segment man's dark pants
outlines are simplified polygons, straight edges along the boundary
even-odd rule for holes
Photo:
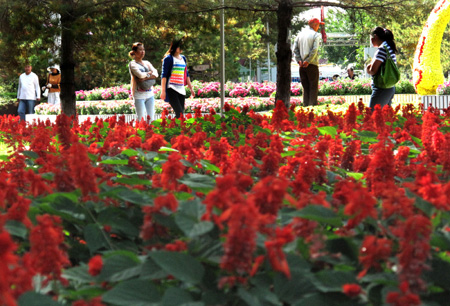
[[[301,82],[303,89],[303,106],[312,106],[317,105],[318,90],[319,74],[319,66],[310,64],[306,68],[300,67],[300,76]]]

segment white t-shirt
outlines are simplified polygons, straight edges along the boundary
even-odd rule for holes
[[[33,100],[40,99],[41,95],[38,77],[35,73],[31,72],[31,73],[27,75],[26,73],[21,74],[19,78],[19,82],[17,95],[17,99],[24,100]]]

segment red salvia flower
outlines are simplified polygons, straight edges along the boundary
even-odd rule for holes
[[[291,278],[290,270],[282,248],[286,244],[293,241],[295,238],[291,226],[287,226],[282,229],[276,227],[275,237],[266,241],[265,246],[267,250],[267,255],[271,264],[272,268],[276,271],[282,272],[287,278]]]
[[[388,239],[384,238],[378,238],[372,235],[367,235],[369,236],[365,236],[364,240],[361,246],[359,258],[361,265],[365,268],[359,273],[358,277],[362,277],[366,274],[369,269],[374,268],[376,271],[380,271],[382,268],[382,263],[386,262],[389,258],[391,254],[392,250],[392,241]]]
[[[45,215],[35,217],[38,223],[31,231],[29,237],[31,248],[30,252],[33,262],[33,266],[37,272],[51,279],[63,280],[61,274],[63,268],[70,265],[70,262],[64,246],[64,235],[62,231],[61,221],[59,217],[45,214]]]
[[[91,193],[95,194],[99,191],[94,170],[90,160],[87,154],[87,147],[81,143],[77,139],[73,144],[67,154],[68,163],[71,175],[76,186],[80,188],[83,196],[87,196]]]
[[[432,230],[432,226],[430,220],[424,216],[420,215],[413,215],[407,219],[403,226],[397,229],[396,231],[400,241],[400,249],[398,255],[399,268],[398,271],[400,281],[404,282],[408,282],[409,286],[413,293],[424,290],[426,286],[425,282],[421,279],[421,275],[424,270],[429,268],[426,262],[430,256],[430,237]]]
[[[164,248],[165,248],[165,250],[173,252],[180,252],[185,251],[187,250],[187,246],[186,242],[180,240],[176,240],[174,243],[166,244]]]
[[[102,256],[100,255],[96,255],[89,260],[88,266],[88,270],[89,274],[93,276],[97,276],[101,271],[103,267],[103,263]]]
[[[282,130],[283,126],[283,122],[284,120],[289,118],[289,114],[287,109],[283,101],[279,99],[276,103],[276,105],[273,113],[272,116],[271,124],[272,124],[274,129],[277,130]]]
[[[64,149],[68,149],[70,146],[72,142],[72,136],[73,134],[71,130],[71,125],[72,121],[69,117],[64,114],[61,114],[57,116],[55,125],[57,133],[59,137],[59,141]]]
[[[351,132],[356,128],[357,120],[356,122],[357,116],[357,111],[356,107],[354,103],[352,103],[348,108],[346,113],[345,114],[344,119],[345,117],[344,130],[347,132]]]
[[[178,205],[178,201],[175,196],[171,193],[167,193],[166,195],[161,195],[155,198],[154,201],[154,205],[155,211],[161,211],[161,209],[165,208],[171,211],[175,212],[177,209]]]
[[[343,180],[336,184],[333,196],[334,199],[339,201],[341,205],[345,205],[344,210],[344,214],[350,218],[346,226],[348,228],[353,228],[356,226],[366,218],[370,216],[376,219],[376,208],[375,210],[376,201],[374,197],[359,183],[348,180]]]
[[[386,302],[391,306],[417,306],[421,305],[421,301],[419,296],[415,294],[410,292],[408,282],[407,283],[406,281],[401,283],[400,288],[400,292],[389,292],[386,297]]]
[[[228,225],[228,232],[226,235],[226,240],[224,246],[224,254],[221,260],[220,266],[222,269],[240,274],[248,273],[252,270],[253,254],[256,249],[256,240],[258,224],[258,211],[255,205],[251,201],[234,204],[230,209],[229,213],[225,213],[230,216],[227,223]]]
[[[177,152],[172,152],[169,156],[167,161],[162,165],[161,181],[162,187],[167,190],[176,190],[179,184],[178,184],[177,180],[181,178],[184,174],[185,167],[180,161],[183,157]]]
[[[72,306],[104,306],[106,305],[101,302],[102,298],[100,297],[96,297],[94,298],[88,302],[82,300],[76,301],[73,304],[72,302]]]
[[[259,181],[252,189],[250,197],[256,204],[261,214],[268,214],[277,215],[279,209],[281,208],[288,184],[284,179],[277,178],[272,176],[267,176]]]
[[[17,306],[15,299],[11,291],[11,285],[10,281],[11,275],[11,267],[17,263],[18,259],[14,253],[18,246],[13,242],[8,232],[0,232],[0,304],[7,306]]]
[[[157,151],[162,147],[166,145],[167,145],[167,143],[164,139],[164,136],[160,134],[156,134],[156,133],[152,135],[151,138],[147,139],[143,145],[142,143],[142,147],[144,150],[151,151]]]
[[[346,295],[352,298],[360,295],[362,291],[361,287],[357,284],[344,284],[342,287],[342,292]]]

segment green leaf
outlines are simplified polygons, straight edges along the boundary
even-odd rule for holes
[[[339,237],[337,238],[329,238],[326,242],[327,248],[330,252],[338,254],[342,254],[346,256],[351,260],[355,262],[357,262],[358,258],[358,247],[353,239]]]
[[[108,303],[112,305],[123,306],[149,306],[160,302],[161,297],[156,287],[150,281],[140,280],[130,280],[121,283],[103,295],[102,300],[103,302]]]
[[[184,214],[179,213],[175,217],[175,221],[177,225],[189,238],[193,238],[207,233],[211,231],[214,227],[213,223],[208,221],[205,221],[197,222],[190,217]]]
[[[144,264],[143,264],[140,276],[140,279],[145,280],[165,279],[169,274],[167,273],[149,257],[147,257],[147,258]]]
[[[192,189],[202,191],[208,191],[214,188],[215,186],[215,182],[214,178],[208,175],[193,173],[188,173],[180,179],[178,181]]]
[[[78,202],[78,199],[80,195],[79,191],[74,191],[72,192],[58,192],[50,194],[47,196],[39,200],[39,202],[53,202],[59,197],[64,197],[68,199],[74,204]]]
[[[315,274],[316,278],[313,282],[317,289],[323,292],[342,292],[342,287],[344,284],[357,283],[355,275],[351,272],[338,271],[328,270],[324,270]]]
[[[184,305],[193,301],[193,299],[191,295],[187,292],[179,288],[173,287],[169,287],[165,292],[163,297],[162,300],[162,304],[163,306],[180,305]]]
[[[424,272],[425,275],[428,280],[435,285],[439,286],[443,288],[448,291],[450,288],[449,276],[450,274],[450,262],[442,260],[443,259],[433,256],[431,264],[432,268],[428,271]]]
[[[310,205],[300,210],[289,213],[290,217],[299,217],[320,222],[321,223],[329,224],[335,226],[342,226],[342,221],[332,210],[320,205]]]
[[[142,205],[150,204],[151,202],[151,198],[147,195],[140,192],[136,190],[128,189],[122,189],[117,193],[117,197],[122,200],[128,202],[135,204]]]
[[[378,134],[376,132],[370,131],[360,131],[360,132],[356,134],[360,139],[362,142],[369,143],[374,143],[378,142],[377,138]]]
[[[359,305],[355,301],[349,298],[342,294],[336,293],[329,293],[325,294],[321,293],[315,293],[308,295],[292,304],[295,306],[305,306],[303,305],[312,306],[352,306]]]
[[[128,159],[122,159],[115,157],[111,157],[111,158],[100,161],[101,164],[118,165],[127,165],[128,163]]]
[[[62,276],[68,280],[71,280],[83,283],[89,283],[93,281],[94,279],[88,272],[88,267],[85,265],[81,266],[80,266],[67,269],[64,270]]]
[[[151,181],[147,179],[131,178],[120,178],[116,179],[116,182],[133,186],[136,185],[152,185],[152,183]]]
[[[84,229],[84,237],[87,245],[91,253],[92,254],[99,250],[103,248],[108,248],[109,246],[108,242],[105,237],[101,229],[95,224],[88,224]]]
[[[21,295],[19,299],[18,300],[18,305],[21,306],[44,306],[42,305],[49,306],[61,306],[63,305],[53,300],[51,297],[47,296],[34,292],[29,291]]]
[[[159,251],[155,251],[150,253],[149,252],[149,256],[164,270],[169,274],[182,281],[192,284],[199,284],[201,281],[205,272],[204,268],[195,258],[188,254],[175,252]]]
[[[410,135],[412,140],[418,144],[419,146],[423,147],[423,144],[421,139],[416,137],[412,135]]]
[[[165,151],[174,152],[180,152],[177,150],[172,148],[166,147],[162,147],[158,150],[161,152],[167,152]]]
[[[120,153],[129,157],[136,156],[139,154],[136,150],[131,149],[127,149],[123,151]]]
[[[241,299],[245,301],[247,305],[259,306],[262,305],[258,298],[242,288],[241,286],[238,290],[238,295]]]
[[[146,173],[145,171],[137,170],[134,168],[125,165],[121,165],[116,167],[116,171],[121,174],[124,175],[130,176],[137,175],[143,175]]]
[[[281,153],[281,157],[294,156],[299,152],[292,150],[290,151],[288,151]]]
[[[180,229],[189,237],[191,238],[202,235],[211,231],[214,227],[213,223],[208,221],[200,221],[201,217],[204,213],[206,207],[198,200],[194,201],[184,201],[180,202],[179,207],[179,212],[175,216],[175,222]]]
[[[98,278],[102,281],[115,282],[127,280],[136,277],[140,274],[142,269],[142,265],[135,261],[134,259],[124,255],[118,254],[104,259],[104,264],[101,272]]]
[[[357,181],[362,179],[364,175],[363,173],[351,172],[346,172],[346,174],[350,177],[354,178],[356,181],[357,179]]]
[[[319,132],[323,135],[332,135],[330,136],[335,137],[337,135],[337,131],[335,127],[329,126],[325,126],[323,127],[318,127]]]
[[[5,223],[4,227],[9,233],[11,235],[21,238],[26,238],[28,231],[26,227],[21,222],[13,220],[9,220]]]
[[[204,168],[204,169],[208,171],[212,171],[218,173],[220,173],[220,168],[213,164],[208,161],[204,160],[201,160],[200,163]]]
[[[36,159],[40,157],[39,156],[36,152],[32,151],[22,151],[22,154],[32,159]]]

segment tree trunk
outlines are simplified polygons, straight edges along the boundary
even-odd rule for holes
[[[277,56],[277,80],[276,101],[282,100],[287,108],[290,106],[290,99],[291,91],[290,93],[291,75],[291,61],[292,57],[291,44],[289,37],[289,33],[293,11],[293,5],[292,0],[280,0],[277,12],[277,16],[278,36],[276,58]]]
[[[61,13],[61,25],[62,27],[61,40],[61,108],[63,113],[70,117],[72,116],[76,117],[76,106],[75,83],[75,74],[74,67],[75,69],[74,54],[74,26],[75,16],[73,11],[74,5],[73,0],[62,0],[63,3],[66,9]]]

